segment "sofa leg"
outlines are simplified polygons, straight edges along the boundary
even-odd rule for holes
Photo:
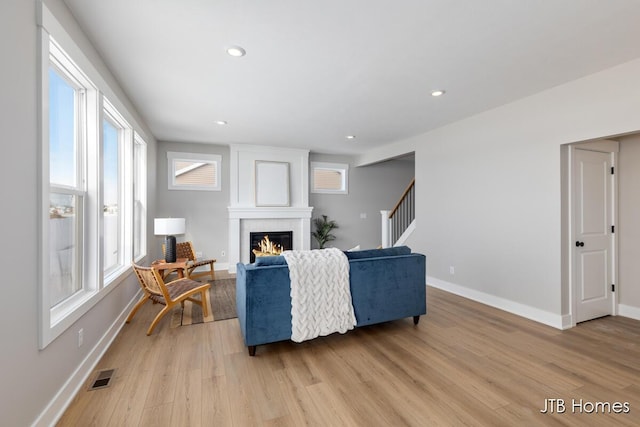
[[[417,325],[419,323],[420,317],[421,316],[413,316],[413,321],[414,325]]]
[[[248,351],[250,356],[255,356],[256,350],[256,346],[248,346]]]

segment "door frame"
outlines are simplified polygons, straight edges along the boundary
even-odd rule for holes
[[[597,141],[569,144],[565,161],[563,165],[562,177],[565,182],[563,188],[567,197],[562,197],[565,201],[564,208],[563,223],[567,231],[563,240],[564,252],[567,256],[563,260],[563,276],[568,282],[568,293],[569,299],[568,304],[562,306],[568,309],[568,318],[564,317],[563,328],[576,327],[576,322],[578,291],[574,276],[576,249],[574,245],[574,204],[575,200],[573,176],[574,149],[611,153],[611,164],[614,170],[610,191],[611,197],[612,225],[617,226],[618,222],[618,165],[619,141],[602,139]],[[610,246],[611,258],[611,270],[612,284],[615,284],[615,290],[612,294],[612,300],[611,315],[618,315],[618,302],[619,286],[617,282],[618,272],[618,230],[612,234]]]

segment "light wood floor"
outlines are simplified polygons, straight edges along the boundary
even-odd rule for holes
[[[93,391],[81,390],[60,421],[60,426],[261,426],[353,426],[437,426],[638,425],[640,421],[640,322],[621,317],[610,317],[588,322],[563,332],[432,288],[428,289],[428,313],[415,328],[411,318],[357,329],[344,335],[336,334],[301,344],[286,342],[258,347],[256,357],[248,357],[236,319],[168,329],[169,318],[164,318],[150,338],[144,334],[158,307],[146,304],[131,324],[125,326],[96,369],[117,368],[111,387]],[[594,402],[629,403],[630,413],[586,413]],[[565,399],[566,413],[541,414],[546,399]],[[583,401],[583,414],[571,403]]]

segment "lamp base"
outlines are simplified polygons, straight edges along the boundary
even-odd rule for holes
[[[175,236],[166,235],[165,240],[165,262],[170,263],[176,262],[177,258],[176,249],[176,240]]]

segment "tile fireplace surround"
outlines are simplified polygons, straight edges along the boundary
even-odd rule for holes
[[[309,187],[308,172],[309,168],[308,159],[309,152],[305,150],[236,144],[230,146],[230,204],[228,208],[229,234],[229,273],[236,273],[236,262],[249,263],[250,232],[293,230],[292,250],[310,250],[310,226],[313,207],[308,206]],[[265,207],[255,205],[255,161],[276,161],[289,163],[290,206]]]
[[[289,230],[293,231],[293,240],[292,245],[294,250],[304,250],[310,248],[310,221],[312,208],[233,208],[229,207],[229,241],[230,245],[229,258],[229,271],[235,273],[236,262],[249,263],[250,233],[260,231],[274,231]]]

